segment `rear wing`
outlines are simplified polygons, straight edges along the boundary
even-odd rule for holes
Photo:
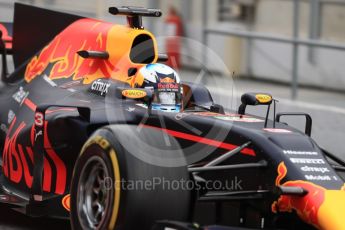
[[[50,42],[55,36],[72,23],[84,17],[54,11],[28,5],[18,3],[14,3],[14,14],[13,23],[0,23],[0,43],[0,53],[2,57],[2,67],[1,79],[5,82],[13,82],[23,77],[23,70],[27,61],[29,60]],[[13,57],[14,68],[20,71],[16,71],[8,77],[6,58],[6,54],[11,54]]]
[[[17,3],[14,6],[13,31],[13,56],[15,69],[17,68],[31,58],[52,40],[59,33],[72,23],[84,17],[54,11],[28,5]]]

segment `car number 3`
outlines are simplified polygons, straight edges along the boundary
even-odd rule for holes
[[[44,117],[43,113],[39,112],[36,112],[35,115],[35,125],[37,126],[41,126],[39,127],[43,126],[44,121]]]

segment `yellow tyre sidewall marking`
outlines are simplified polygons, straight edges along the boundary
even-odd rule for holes
[[[114,189],[115,189],[114,197],[113,210],[110,220],[109,224],[108,229],[114,229],[118,215],[120,202],[120,193],[121,189],[120,184],[121,177],[120,176],[120,171],[118,161],[115,150],[111,147],[109,151],[110,143],[104,138],[101,136],[97,135],[92,139],[87,142],[83,147],[81,153],[82,154],[86,151],[84,150],[90,146],[90,145],[95,144],[99,145],[104,151],[110,155],[111,161],[115,176],[114,174],[115,181],[113,181],[113,185],[115,185]]]
[[[114,185],[115,185],[114,189],[115,189],[114,203],[112,215],[110,220],[108,229],[114,229],[118,215],[119,208],[120,202],[120,193],[121,189],[120,184],[120,171],[118,161],[116,155],[116,153],[114,149],[111,149],[110,152],[110,156],[112,163],[114,171],[115,177]]]

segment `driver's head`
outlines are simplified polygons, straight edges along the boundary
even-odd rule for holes
[[[143,67],[139,70],[137,74],[141,74],[144,80],[141,87],[146,88],[150,88],[154,90],[154,99],[152,105],[152,110],[160,110],[168,112],[179,112],[181,109],[182,91],[182,87],[180,84],[180,80],[179,76],[175,70],[168,66],[163,64],[156,63],[154,64],[149,64]]]

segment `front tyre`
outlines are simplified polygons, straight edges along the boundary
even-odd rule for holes
[[[113,181],[120,181],[120,177],[118,161],[114,150],[104,138],[100,136],[96,136],[86,143],[77,161],[74,171],[71,188],[71,220],[73,229],[113,229],[116,221],[120,198],[120,190],[116,188],[111,188]]]
[[[137,229],[150,229],[153,224],[156,220],[168,219],[182,221],[187,221],[189,216],[191,195],[190,197],[190,192],[182,189],[169,190],[158,186],[153,189],[146,189],[134,187],[125,187],[123,182],[130,182],[141,186],[146,181],[151,181],[155,178],[163,178],[165,182],[173,181],[188,180],[189,178],[186,167],[162,167],[150,164],[139,159],[124,149],[122,142],[125,141],[116,135],[121,135],[133,127],[125,126],[117,126],[110,129],[102,129],[96,132],[84,146],[78,159],[75,165],[71,187],[71,224],[73,229],[114,229],[118,230]],[[156,134],[151,134],[149,140]],[[147,135],[143,136],[144,140]]]

